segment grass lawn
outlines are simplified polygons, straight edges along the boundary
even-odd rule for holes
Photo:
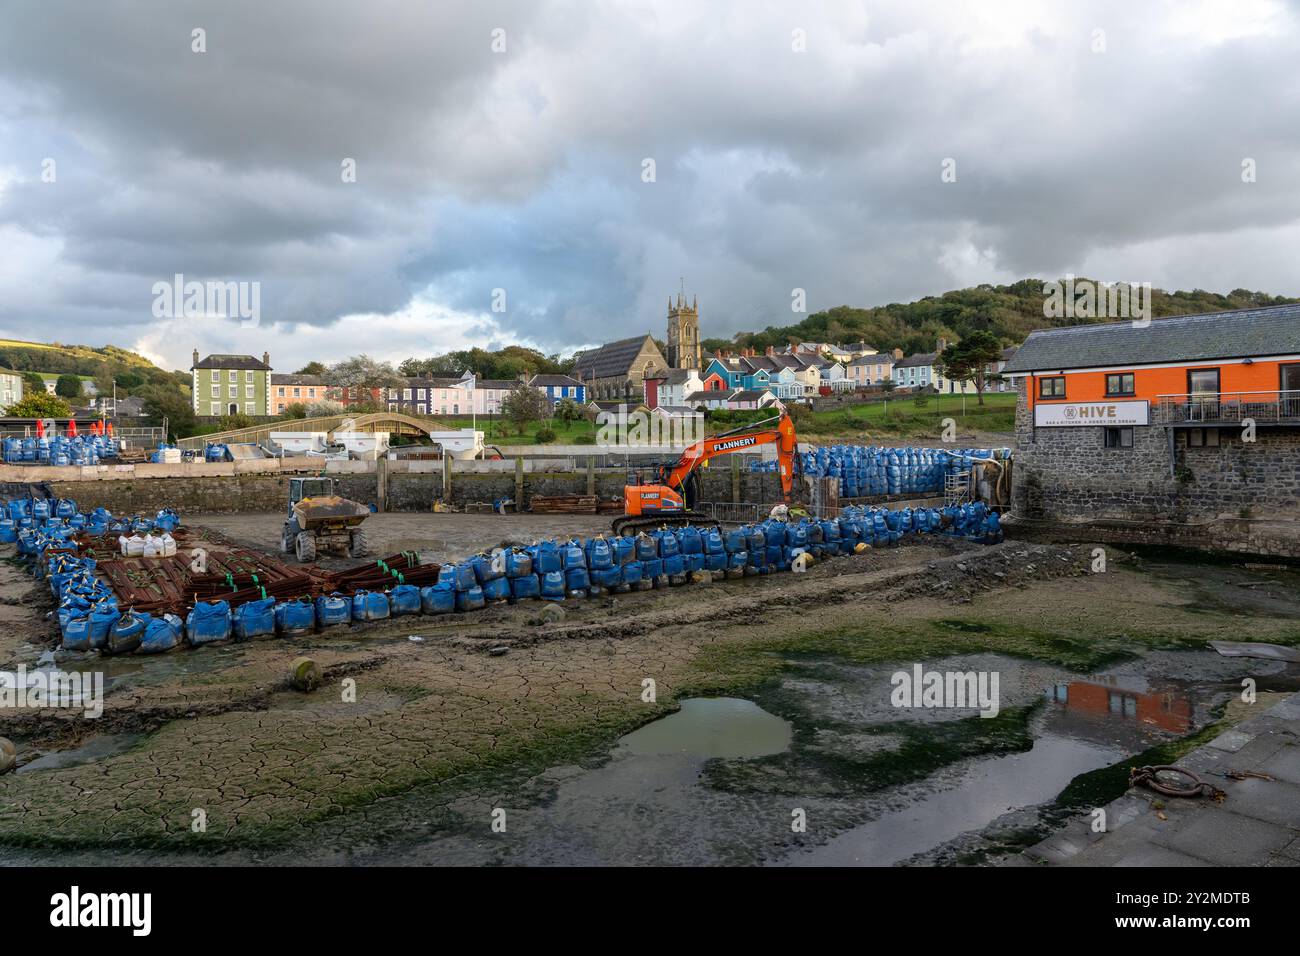
[[[959,395],[928,396],[924,404],[918,407],[913,396],[908,395],[882,402],[859,405],[846,410],[813,412],[796,423],[801,438],[814,441],[841,438],[869,444],[878,438],[912,438],[938,441],[941,437],[944,419],[951,418],[956,422],[959,433],[975,432],[1013,432],[1016,400],[1016,393],[985,394],[983,406],[979,405],[977,396],[969,395],[964,397]]]

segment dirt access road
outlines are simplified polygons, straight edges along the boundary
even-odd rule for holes
[[[1033,745],[1032,721],[1042,702],[1042,681],[1060,673],[1086,674],[1127,660],[1141,665],[1144,681],[1204,667],[1204,656],[1186,655],[1213,637],[1241,633],[1245,615],[1254,639],[1300,644],[1294,578],[1229,568],[1188,577],[1184,569],[1147,566],[1113,551],[1106,574],[1089,573],[1089,549],[1009,542],[992,548],[934,537],[819,564],[803,576],[790,574],[564,602],[564,620],[541,625],[537,601],[457,616],[404,618],[291,640],[275,639],[183,650],[154,658],[57,655],[60,668],[101,670],[109,682],[103,717],[95,722],[52,710],[3,715],[0,733],[18,742],[21,767],[0,780],[0,860],[19,862],[248,861],[531,862],[568,838],[490,841],[492,812],[501,808],[526,815],[553,796],[556,772],[602,766],[619,736],[676,710],[682,698],[725,695],[755,699],[794,728],[789,752],[769,759],[712,761],[705,781],[713,794],[731,794],[754,811],[727,840],[686,839],[679,831],[645,848],[593,850],[603,862],[770,862],[854,828],[865,793],[887,796],[982,755],[1023,751]],[[945,726],[899,724],[854,701],[886,689],[892,665],[993,653],[1041,664],[994,722],[968,717]],[[600,518],[385,514],[368,523],[375,552],[414,549],[430,560],[454,559],[496,543],[601,531]],[[0,566],[0,666],[34,665],[57,644],[47,591],[8,561]],[[195,518],[239,542],[272,551],[278,546],[280,515]],[[308,696],[287,687],[289,661],[306,652],[325,668],[325,686]],[[774,813],[770,801],[825,801],[818,827],[792,837],[788,812]],[[619,813],[624,826],[642,811],[596,800],[592,812]],[[809,666],[815,666],[819,699],[837,702],[834,712],[810,702]],[[1210,676],[1229,683],[1251,664],[1237,661]],[[1212,717],[1201,707],[1187,728],[1194,731]],[[1166,739],[1153,731],[1142,745]]]

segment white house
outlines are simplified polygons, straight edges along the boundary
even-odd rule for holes
[[[688,397],[703,390],[703,382],[698,369],[671,369],[659,381],[657,387],[657,405],[686,407]]]

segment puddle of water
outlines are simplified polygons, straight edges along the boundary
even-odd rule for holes
[[[15,772],[20,774],[34,771],[57,769],[95,762],[125,751],[143,739],[147,735],[140,733],[99,735],[91,738],[80,746],[72,749],[47,753],[17,768]]]
[[[686,755],[698,758],[753,758],[779,753],[788,749],[792,738],[792,728],[788,722],[765,711],[752,701],[736,698],[697,698],[683,701],[678,712],[650,723],[623,737],[617,746],[616,755]]]

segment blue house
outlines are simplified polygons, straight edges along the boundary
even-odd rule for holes
[[[571,399],[580,405],[586,405],[586,386],[581,382],[569,376],[560,374],[540,374],[534,376],[528,384],[542,392],[553,406],[565,398]]]

